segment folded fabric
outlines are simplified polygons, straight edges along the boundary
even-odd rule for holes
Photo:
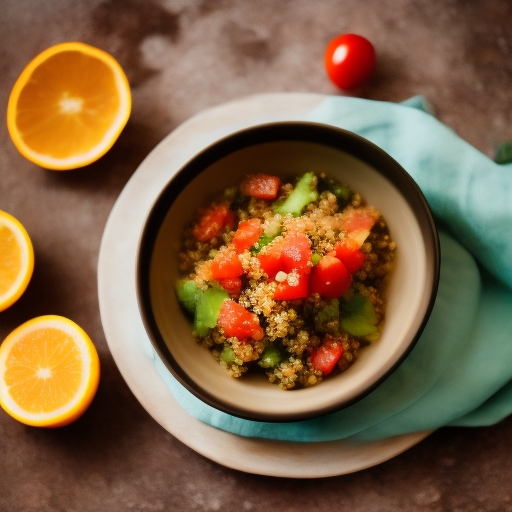
[[[178,401],[188,412],[202,421],[223,430],[245,436],[304,442],[343,439],[377,440],[394,435],[451,425],[487,425],[499,421],[512,412],[512,239],[510,235],[512,228],[512,164],[498,165],[478,151],[433,117],[431,107],[422,97],[416,97],[400,105],[345,97],[331,97],[311,113],[307,120],[334,125],[357,133],[384,149],[408,171],[423,191],[440,228],[441,270],[439,290],[431,317],[418,343],[398,369],[368,396],[350,407],[314,420],[282,424],[247,421],[217,411],[197,399],[175,380],[155,354],[155,365]]]

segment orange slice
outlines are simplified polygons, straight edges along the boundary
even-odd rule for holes
[[[64,426],[79,418],[85,411],[91,402],[97,390],[99,379],[99,359],[95,348],[87,334],[75,323],[63,317],[50,315],[38,317],[25,323],[13,331],[0,346],[0,405],[13,417],[23,423],[34,426],[53,427]]]
[[[4,310],[13,304],[24,292],[32,276],[34,264],[34,255],[32,243],[25,229],[18,220],[7,213],[0,210],[0,311]]]
[[[115,59],[104,51],[79,42],[58,44],[44,51],[28,64],[13,87],[9,100],[7,114],[8,129],[15,146],[29,160],[47,169],[66,170],[84,166],[97,160],[111,148],[127,122],[131,109],[131,98],[129,85],[123,70]]]

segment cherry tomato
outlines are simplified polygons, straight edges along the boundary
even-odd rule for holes
[[[345,34],[337,37],[330,42],[326,50],[325,57],[325,65],[328,75],[334,84],[343,89],[349,89],[362,84],[367,80],[374,68],[375,64],[375,51],[373,45],[364,37],[354,34]]]
[[[335,257],[326,254],[311,271],[310,283],[310,294],[318,293],[323,298],[332,299],[341,297],[348,289],[352,281],[352,277],[342,262]]]

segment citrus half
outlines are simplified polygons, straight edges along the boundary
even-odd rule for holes
[[[34,266],[34,257],[33,246],[26,230],[18,220],[9,214],[0,210],[0,311],[4,310],[13,304],[23,293],[28,285],[32,275]]]
[[[14,86],[8,102],[7,119],[9,133],[18,150],[29,160],[45,168],[57,170],[66,170],[84,166],[97,160],[111,148],[127,122],[131,109],[131,96],[128,81],[119,63],[109,54],[97,48],[78,42],[72,42],[56,45],[46,50],[33,59],[23,71]]]
[[[99,379],[99,359],[95,348],[87,334],[76,324],[70,320],[60,316],[49,315],[35,318],[23,324],[8,335],[0,347],[0,404],[8,414],[23,423],[34,426],[55,427],[67,425],[80,417],[90,404],[97,390]]]

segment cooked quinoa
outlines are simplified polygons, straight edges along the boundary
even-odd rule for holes
[[[301,388],[316,385],[328,376],[345,371],[355,362],[362,347],[379,340],[385,314],[384,294],[395,256],[396,244],[391,238],[385,220],[377,210],[367,204],[360,194],[322,174],[307,173],[295,185],[292,180],[281,184],[278,178],[265,175],[250,175],[240,185],[230,188],[199,211],[184,233],[178,262],[182,278],[177,288],[178,297],[195,319],[193,328],[197,342],[205,346],[233,378],[248,372],[260,372],[284,389]],[[204,312],[212,304],[218,315],[211,318]],[[300,191],[305,198],[304,205],[296,201]],[[185,282],[190,292],[188,296],[182,289]],[[269,193],[262,184],[275,189]],[[206,300],[215,301],[205,307]]]

